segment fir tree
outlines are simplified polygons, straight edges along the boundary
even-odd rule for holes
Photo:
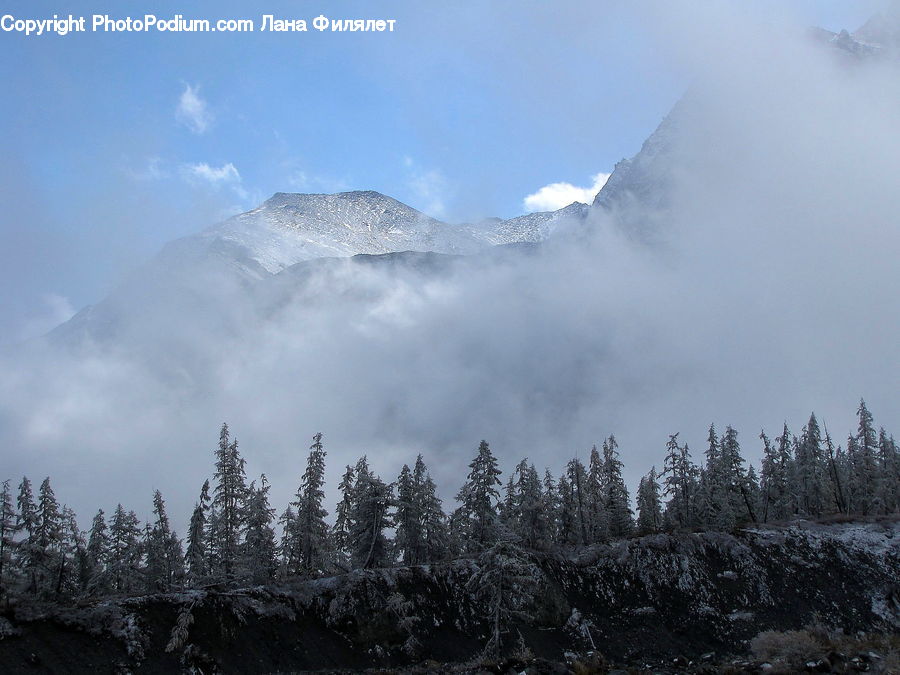
[[[396,512],[395,516],[396,530],[394,545],[399,559],[404,565],[412,565],[423,562],[422,556],[424,547],[422,526],[421,499],[420,491],[421,487],[416,485],[413,478],[413,474],[408,465],[404,464],[396,484]]]
[[[640,479],[637,495],[637,504],[638,514],[637,526],[638,534],[644,535],[658,532],[661,528],[662,522],[662,516],[660,494],[660,486],[658,481],[655,467],[652,467],[649,473]]]
[[[469,464],[470,470],[467,479],[457,496],[457,500],[462,504],[454,514],[463,552],[480,552],[491,546],[497,539],[500,532],[500,524],[497,509],[499,498],[497,486],[501,485],[499,478],[501,472],[487,442],[482,440],[479,446],[477,457]]]
[[[308,577],[320,575],[325,571],[328,557],[328,528],[324,519],[328,512],[323,508],[324,492],[325,453],[322,443],[322,433],[317,433],[313,438],[306,469],[302,477],[301,485],[296,495],[297,499],[292,505],[296,508],[298,545],[300,573]]]
[[[4,480],[0,489],[0,599],[7,595],[10,584],[7,578],[10,574],[13,560],[13,552],[15,548],[15,535],[18,529],[16,526],[15,513],[12,502],[12,495],[9,480]]]
[[[141,572],[139,563],[142,555],[142,546],[140,542],[141,530],[139,520],[133,511],[126,512],[123,506],[118,504],[113,516],[110,526],[109,571],[112,590],[118,593],[128,594],[132,593],[137,589],[141,576]]]
[[[206,578],[210,572],[209,563],[209,543],[207,539],[208,521],[208,515],[210,507],[209,483],[207,479],[203,484],[198,502],[196,503],[189,522],[187,542],[187,550],[185,555],[186,573],[190,582],[196,585]]]
[[[244,552],[242,558],[243,576],[254,584],[265,584],[273,579],[276,567],[276,548],[275,534],[272,525],[274,511],[270,506],[268,496],[270,486],[264,473],[260,477],[259,488],[254,482],[249,485],[246,516],[246,528],[243,546]]]
[[[98,594],[108,593],[110,589],[108,570],[110,550],[110,543],[107,525],[103,509],[99,509],[97,514],[93,518],[88,538],[87,549],[90,568],[90,574],[88,582],[88,589],[91,593]]]
[[[353,507],[351,514],[351,563],[353,567],[366,569],[385,566],[389,561],[389,549],[384,530],[394,525],[387,511],[393,504],[391,488],[383,483],[381,479],[368,470],[367,463],[356,464],[356,481],[354,486]]]
[[[173,588],[182,581],[184,574],[182,544],[180,540],[171,528],[163,498],[159,490],[155,490],[153,498],[153,513],[154,519],[152,524],[148,523],[149,530],[146,545],[146,559],[145,580],[148,590],[152,591],[166,592]]]
[[[488,638],[484,651],[486,657],[497,662],[504,646],[503,636],[508,630],[513,621],[533,621],[532,606],[541,578],[541,571],[519,547],[509,540],[500,540],[478,556],[478,568],[466,584],[484,609],[483,613],[488,625]]]
[[[353,467],[347,465],[338,488],[341,494],[341,499],[335,510],[335,522],[331,531],[331,538],[333,553],[337,563],[344,566],[349,558],[351,522],[350,517],[352,509],[352,497],[355,474]]]
[[[212,540],[215,544],[216,553],[215,570],[227,580],[233,579],[235,571],[235,563],[240,552],[241,536],[244,528],[247,492],[244,463],[239,453],[237,440],[230,441],[228,425],[223,423],[220,434],[219,446],[216,451],[215,479],[216,483],[212,504],[215,511],[214,517],[209,520],[212,530]]]
[[[618,445],[614,436],[610,435],[603,445],[603,473],[606,492],[605,510],[608,515],[608,527],[610,536],[617,537],[627,536],[632,533],[634,526],[633,515],[630,506],[629,494],[622,475],[623,464],[619,458]]]
[[[426,471],[419,455],[413,472],[414,482],[421,487],[419,492],[421,517],[424,551],[419,557],[421,561],[432,562],[442,560],[447,556],[449,548],[449,536],[446,516],[442,508],[442,501],[437,495],[436,487],[431,477]]]

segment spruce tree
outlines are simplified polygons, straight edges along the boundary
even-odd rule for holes
[[[640,479],[637,495],[637,504],[638,514],[637,526],[638,534],[644,535],[659,532],[662,525],[662,516],[660,496],[660,486],[658,481],[655,467],[652,467],[649,473]]]
[[[634,527],[633,515],[630,506],[629,494],[622,475],[623,466],[619,457],[617,440],[611,434],[603,445],[603,472],[606,491],[605,510],[608,515],[608,526],[610,537],[621,537],[630,535]]]
[[[141,530],[139,520],[133,511],[126,512],[122,505],[118,504],[112,518],[109,535],[109,572],[112,590],[117,593],[130,594],[136,591],[141,578],[140,560],[142,556],[142,546],[140,540]]]
[[[276,544],[273,526],[274,510],[270,507],[268,495],[270,487],[265,474],[261,474],[258,488],[254,482],[249,485],[246,515],[246,527],[243,545],[242,566],[242,577],[254,584],[266,584],[274,578],[276,567]]]
[[[383,483],[381,479],[369,470],[366,462],[357,463],[353,499],[353,508],[351,514],[351,563],[354,568],[369,568],[386,566],[390,561],[390,553],[387,539],[384,534],[384,530],[394,525],[387,510],[394,504],[391,488]]]
[[[461,505],[454,514],[463,552],[480,552],[491,546],[497,540],[501,530],[497,507],[500,498],[496,487],[502,484],[498,477],[501,472],[487,442],[482,440],[479,446],[477,456],[469,465],[470,471],[466,481],[456,496]]]
[[[209,575],[209,542],[207,538],[208,528],[208,517],[210,506],[209,483],[207,479],[202,486],[200,496],[193,510],[188,527],[187,550],[185,554],[186,572],[189,581],[193,586],[200,583]]]
[[[331,546],[335,562],[342,566],[346,565],[349,558],[351,522],[350,518],[353,504],[352,499],[355,474],[353,467],[347,465],[339,486],[341,498],[335,509],[335,521],[331,531]]]
[[[447,518],[443,510],[441,500],[437,495],[436,487],[431,477],[427,472],[420,455],[414,468],[413,475],[414,482],[419,488],[419,495],[422,530],[422,542],[424,549],[418,557],[423,562],[435,562],[443,559],[447,556],[449,548],[449,534],[447,524]]]
[[[245,474],[245,463],[239,454],[237,440],[230,441],[228,425],[223,423],[218,447],[216,451],[215,479],[216,483],[212,503],[214,510],[214,515],[210,520],[212,540],[215,546],[216,556],[214,572],[229,581],[234,578],[236,562],[240,552],[241,538],[244,527],[245,519],[247,490]]]
[[[12,495],[9,480],[4,480],[0,489],[0,599],[7,595],[11,584],[8,579],[11,575],[13,559],[13,553],[16,544],[15,537],[17,531],[14,508],[12,502]]]
[[[149,529],[146,546],[146,559],[145,582],[151,592],[167,592],[183,581],[184,573],[182,544],[176,533],[172,531],[166,510],[164,500],[159,490],[155,490],[153,498],[153,523],[148,523]]]
[[[293,505],[296,509],[299,562],[300,574],[309,577],[317,576],[325,572],[328,558],[328,527],[324,520],[327,513],[323,506],[324,494],[325,452],[322,443],[322,433],[316,433],[313,439],[305,471]]]
[[[423,562],[422,556],[424,547],[422,525],[423,515],[421,511],[421,497],[420,492],[421,486],[416,485],[413,478],[413,474],[408,465],[404,464],[401,471],[396,484],[396,511],[395,515],[396,529],[394,545],[397,558],[405,565],[412,565]]]
[[[587,473],[583,464],[577,457],[568,462],[566,469],[566,477],[570,492],[567,502],[567,506],[571,511],[571,521],[569,531],[570,543],[577,546],[585,546],[589,541],[589,532],[591,528],[589,521],[588,486],[588,480]],[[603,497],[605,509],[605,491]]]
[[[110,592],[110,583],[108,571],[110,548],[110,542],[107,525],[103,509],[99,509],[97,514],[93,518],[88,538],[87,549],[89,562],[91,569],[90,577],[88,583],[88,591],[93,594],[104,594]]]

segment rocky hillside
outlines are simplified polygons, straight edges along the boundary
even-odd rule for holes
[[[612,664],[678,667],[699,660],[722,660],[745,653],[750,639],[765,630],[792,630],[813,622],[851,633],[865,631],[896,632],[900,624],[900,522],[824,525],[801,523],[779,528],[752,529],[729,535],[711,533],[652,536],[591,548],[570,556],[527,555],[531,576],[506,587],[507,602],[522,590],[525,598],[514,618],[502,621],[504,652],[526,649],[533,655],[559,664],[589,652],[599,652]],[[389,667],[470,662],[484,646],[492,625],[472,581],[485,578],[486,556],[430,566],[359,571],[291,586],[242,589],[211,588],[197,592],[106,601],[73,609],[11,607],[0,621],[0,659],[4,672],[128,672],[169,673],[193,667],[193,672],[278,672]]]

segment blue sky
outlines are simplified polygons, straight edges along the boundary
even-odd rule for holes
[[[373,188],[450,222],[520,214],[526,197],[555,182],[588,188],[596,174],[610,172],[617,161],[634,153],[688,84],[686,73],[667,44],[666,23],[650,4],[626,2],[269,2],[262,11],[238,2],[118,2],[70,3],[64,10],[49,2],[5,2],[3,12],[30,19],[55,12],[175,15],[212,19],[250,17],[259,25],[263,11],[283,17],[396,18],[395,33],[105,34],[30,37],[0,32],[0,76],[3,80],[0,242],[4,292],[0,309],[0,342],[9,342],[44,331],[72,311],[96,300],[167,241],[200,229],[227,214],[250,208],[277,191],[325,192]],[[834,29],[858,27],[880,2],[777,2],[755,3],[779,9],[779,20]]]

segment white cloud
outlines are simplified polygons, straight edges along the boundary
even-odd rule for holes
[[[45,334],[57,326],[71,318],[76,313],[70,302],[65,296],[54,293],[45,293],[40,296],[41,305],[33,315],[23,322],[18,332],[19,340],[24,341]]]
[[[155,156],[147,159],[145,166],[137,170],[126,170],[129,175],[135,180],[140,181],[152,181],[161,180],[169,178],[169,172],[163,159]]]
[[[576,202],[590,204],[611,175],[607,173],[598,173],[592,177],[592,185],[588,187],[579,187],[567,182],[559,182],[550,184],[525,197],[523,202],[525,210],[530,212],[541,211],[555,211]]]
[[[410,156],[404,156],[402,162],[408,173],[407,183],[414,197],[415,206],[428,215],[437,218],[446,217],[447,213],[445,198],[448,193],[448,186],[446,178],[438,169],[422,169]]]
[[[217,168],[209,165],[205,163],[187,164],[183,167],[185,174],[189,179],[203,181],[215,186],[230,184],[239,184],[241,181],[241,176],[233,163],[229,162]]]
[[[208,130],[212,122],[212,116],[209,111],[207,102],[199,96],[199,87],[194,87],[189,84],[185,84],[185,88],[180,97],[176,111],[176,119],[187,126],[193,133],[202,134]]]

